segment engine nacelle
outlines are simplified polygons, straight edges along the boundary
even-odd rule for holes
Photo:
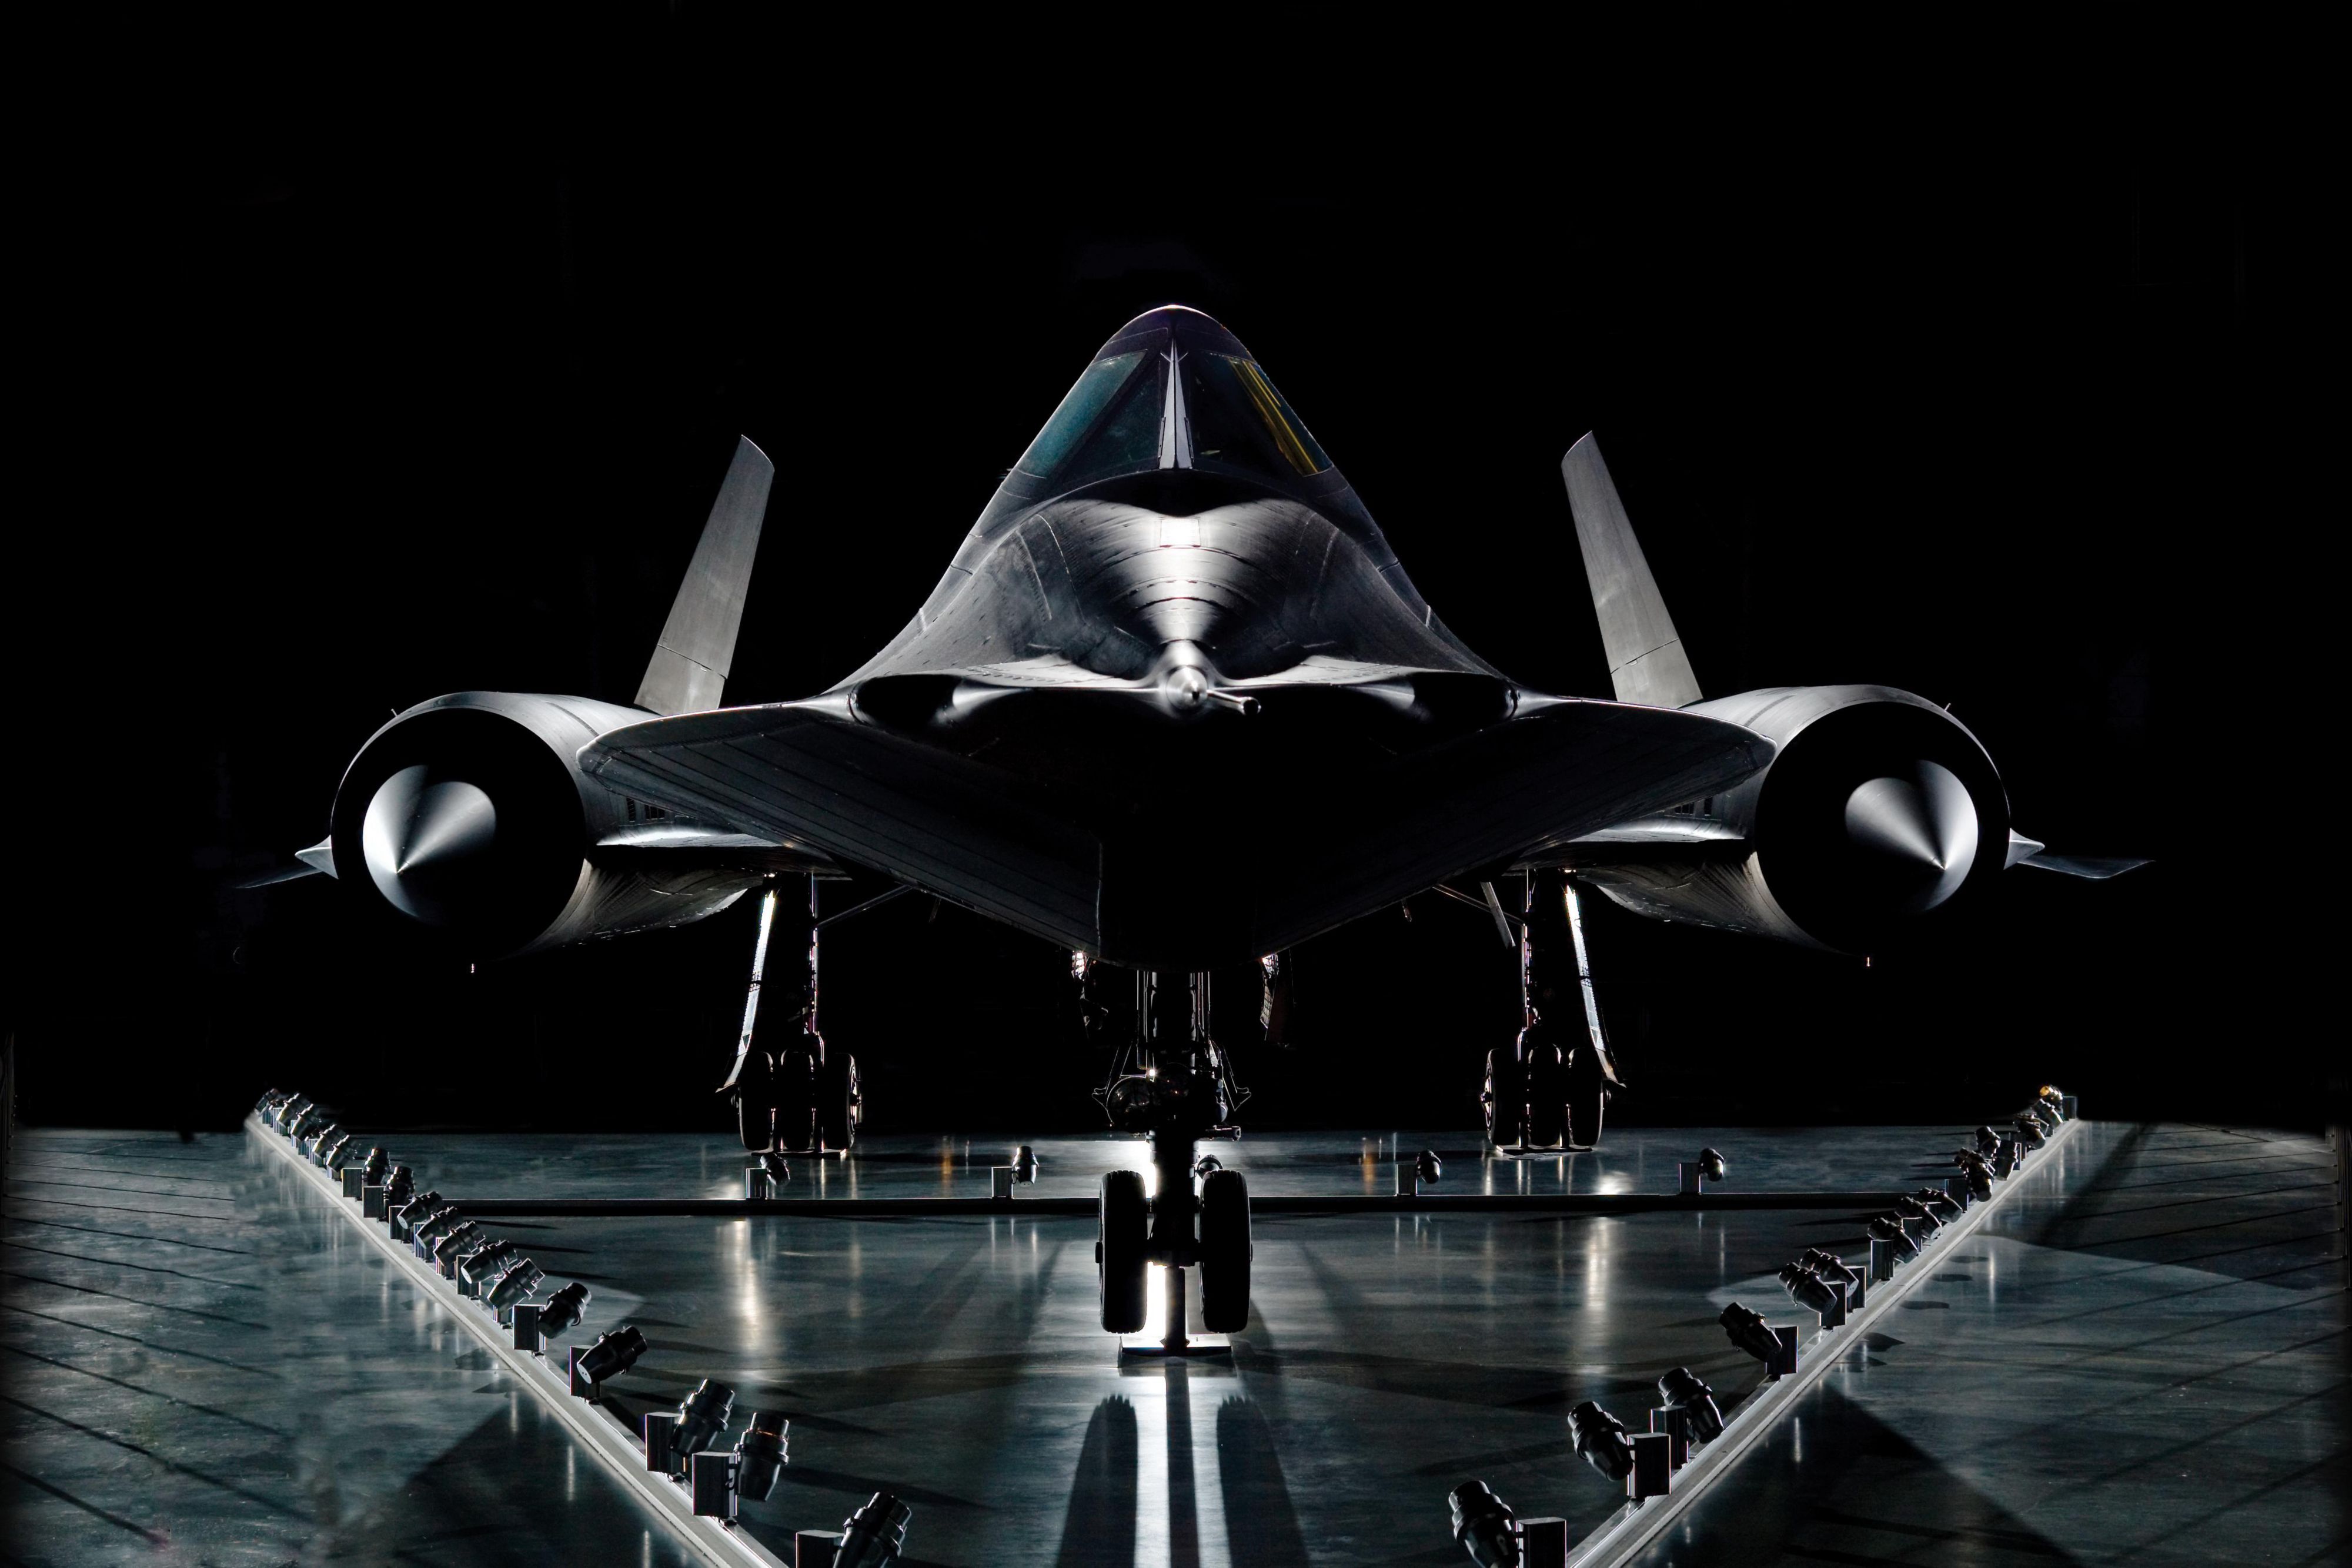
[[[1755,729],[1778,741],[1780,750],[1764,771],[1696,810],[1690,852],[1583,868],[1580,876],[1636,913],[1836,950],[1866,952],[1919,916],[1970,901],[2006,867],[2010,809],[1996,768],[1977,737],[1946,712],[1913,694],[1880,686],[1813,686],[1760,690],[1692,705],[1687,710]]]
[[[592,852],[599,839],[629,821],[630,802],[581,774],[579,749],[605,732],[648,716],[637,709],[574,697],[471,691],[438,697],[398,715],[371,737],[346,771],[334,801],[331,838],[337,878],[360,897],[444,935],[468,954],[488,957],[546,949],[592,936],[698,920],[724,907],[758,880],[756,873],[703,869],[662,875],[599,863]]]

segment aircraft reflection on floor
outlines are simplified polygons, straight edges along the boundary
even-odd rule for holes
[[[1096,1406],[1081,1448],[1056,1561],[1060,1568],[1129,1568],[1137,1563],[1196,1564],[1201,1568],[1303,1563],[1309,1560],[1271,1427],[1255,1403],[1234,1391],[1231,1372],[1177,1362],[1165,1367],[1165,1376],[1139,1376],[1134,1394],[1111,1395]],[[1202,1429],[1210,1407],[1213,1409],[1213,1431]],[[1158,1444],[1156,1428],[1165,1428],[1165,1445]]]

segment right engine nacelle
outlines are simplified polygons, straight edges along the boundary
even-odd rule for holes
[[[1877,685],[1770,688],[1693,705],[1686,710],[1757,729],[1780,744],[1770,766],[1729,794],[1701,804],[1693,826],[1712,832],[1685,853],[1583,867],[1579,875],[1634,912],[1835,950],[1869,951],[1921,916],[1972,900],[2007,864],[2010,809],[1997,770],[1977,737],[1943,710],[1910,693]]]

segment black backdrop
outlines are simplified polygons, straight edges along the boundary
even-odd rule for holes
[[[2158,858],[2105,886],[2019,871],[1990,907],[1871,966],[1594,911],[1602,999],[1632,1084],[1621,1118],[1897,1119],[1989,1113],[2053,1076],[2105,1112],[2315,1120],[2319,1046],[2256,1024],[2276,969],[2238,922],[2246,886],[2216,861],[2216,805],[2249,795],[2252,735],[2222,733],[2243,588],[2222,550],[2280,510],[2253,480],[2283,415],[2291,235],[2270,144],[2179,79],[2191,59],[2116,12],[1952,81],[1722,101],[1696,86],[1608,131],[1526,104],[1506,122],[1463,80],[1412,123],[1356,133],[1254,85],[1160,122],[1146,73],[1027,109],[820,81],[804,62],[747,99],[713,85],[762,47],[691,7],[598,12],[550,47],[353,87],[338,69],[228,48],[58,157],[35,323],[51,351],[30,465],[52,480],[20,530],[8,601],[28,694],[9,768],[18,925],[7,998],[30,1121],[225,1125],[269,1082],[314,1089],[374,1123],[718,1127],[751,914],[473,972],[352,922],[331,883],[232,890],[321,835],[339,768],[394,708],[469,686],[629,697],[738,431],[780,464],[730,698],[797,695],[837,680],[898,627],[1094,345],[1135,311],[1172,299],[1209,309],[1253,346],[1378,517],[1425,593],[1474,648],[1537,687],[1607,691],[1556,463],[1578,433],[1597,428],[1707,689],[1864,679],[1948,701],[2002,766],[2020,828],[2067,852]],[[827,1026],[866,1064],[877,1126],[1083,1127],[1100,1066],[1077,1038],[1063,954],[912,898],[828,939]],[[1424,898],[1300,948],[1295,1044],[1245,1056],[1253,1124],[1473,1122],[1479,1057],[1514,1027],[1513,959],[1476,913]],[[1316,810],[1265,780],[1274,837]]]

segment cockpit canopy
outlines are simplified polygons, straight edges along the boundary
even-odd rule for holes
[[[1015,465],[1020,475],[1058,494],[1118,474],[1179,467],[1273,480],[1285,488],[1328,473],[1333,465],[1245,348],[1210,318],[1183,307],[1165,307],[1137,318],[1103,347]]]

